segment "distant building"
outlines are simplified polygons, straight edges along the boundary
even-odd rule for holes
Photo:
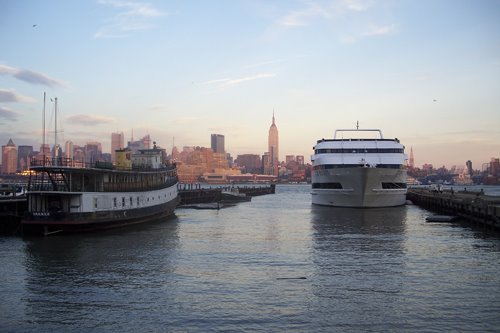
[[[237,159],[235,161],[236,164],[243,169],[242,171],[246,173],[255,173],[257,174],[262,173],[262,169],[261,160],[260,156],[255,154],[240,154],[242,155],[237,155]]]
[[[116,150],[120,150],[124,148],[124,136],[123,132],[119,132],[121,133],[112,133],[111,136],[111,160],[114,165],[116,162]]]
[[[31,157],[33,156],[33,146],[24,145],[20,145],[19,147],[18,145],[18,157],[17,170],[23,171],[29,169]]]
[[[278,175],[279,153],[279,138],[278,131],[277,127],[275,123],[275,117],[273,111],[272,123],[269,130],[268,139],[268,149],[269,159],[267,162],[265,169],[265,174]]]
[[[472,162],[473,161],[470,160],[466,161],[467,173],[468,171],[469,176],[472,176],[473,175],[473,171]]]
[[[408,163],[409,168],[413,169],[414,167],[414,159],[413,150],[411,146],[410,151],[409,165]]]
[[[295,156],[293,155],[286,155],[285,158],[285,164],[288,165],[290,163],[295,161]]]
[[[302,155],[297,155],[296,158],[296,160],[299,165],[303,165],[305,164],[304,161],[304,156]]]
[[[225,141],[224,135],[218,134],[211,134],[211,149],[216,153],[225,153]]]
[[[94,162],[100,161],[103,159],[101,158],[102,152],[102,147],[101,143],[97,142],[89,142],[85,145],[84,149],[85,153],[85,162],[92,165],[96,163]]]
[[[39,154],[42,155],[46,156],[50,156],[50,145],[48,144],[43,144],[40,146],[40,150]]]
[[[128,148],[132,151],[132,155],[143,149],[150,149],[150,145],[151,141],[149,133],[141,139],[137,141],[133,141],[133,138],[132,140],[128,142],[127,147]]]
[[[1,168],[2,173],[7,174],[12,174],[16,173],[17,169],[18,159],[18,152],[16,146],[10,138],[7,144],[7,145],[2,146],[2,170]]]
[[[74,154],[74,145],[72,141],[71,140],[67,140],[65,144],[64,156],[66,159],[70,159],[73,160]]]

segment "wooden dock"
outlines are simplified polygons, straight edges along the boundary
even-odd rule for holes
[[[481,192],[461,191],[448,190],[440,191],[418,188],[409,188],[407,195],[407,199],[417,205],[438,213],[459,217],[479,224],[491,226],[500,230],[500,197],[487,195]]]
[[[27,197],[18,197],[16,198],[4,198],[0,199],[0,234],[11,234],[15,233],[19,231],[20,222],[23,215],[27,209]]]
[[[179,184],[178,187],[179,195],[181,198],[180,205],[189,205],[203,203],[209,203],[220,202],[222,198],[222,191],[232,188],[238,189],[239,193],[243,193],[250,197],[276,193],[275,192],[275,184],[265,185],[234,185],[210,187],[203,187],[199,184]]]

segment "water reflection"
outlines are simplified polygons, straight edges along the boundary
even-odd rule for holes
[[[405,261],[404,245],[407,213],[406,207],[370,209],[335,208],[329,207],[311,206],[312,239],[314,271],[313,292],[316,297],[312,305],[319,314],[318,318],[340,329],[345,329],[341,323],[348,317],[351,324],[350,328],[355,330],[376,329],[377,325],[383,326],[392,320],[398,321],[394,314],[398,313],[399,293],[402,288],[401,272],[404,271]],[[324,307],[333,307],[337,309],[332,316],[330,311]]]
[[[154,221],[150,223],[98,233],[71,235],[26,239],[25,257],[26,279],[25,315],[33,323],[47,328],[80,323],[88,328],[95,328],[108,324],[116,324],[113,313],[117,311],[130,311],[139,304],[148,304],[159,297],[155,291],[161,290],[164,282],[175,269],[175,258],[170,255],[179,244],[177,218],[172,218],[166,221]]]
[[[314,229],[319,236],[323,236],[326,234],[373,234],[371,235],[394,233],[402,233],[405,229],[405,223],[407,212],[406,206],[385,208],[360,209],[354,208],[325,207],[324,206],[311,205],[311,218]]]

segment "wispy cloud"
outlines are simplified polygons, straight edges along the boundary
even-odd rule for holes
[[[276,64],[283,63],[287,61],[287,59],[276,59],[274,60],[266,61],[243,66],[242,69],[249,69],[263,67]]]
[[[19,69],[4,65],[0,64],[0,75],[9,75],[15,78],[28,83],[34,84],[38,84],[50,87],[54,87],[59,86],[64,87],[68,85],[65,82],[51,77],[45,74],[37,72],[30,70],[23,69]]]
[[[244,77],[238,78],[229,78],[212,80],[204,82],[201,83],[204,84],[210,85],[214,84],[219,88],[225,88],[238,85],[245,82],[251,81],[268,78],[275,77],[276,75],[277,74],[267,73],[261,73],[251,76]]]
[[[368,10],[369,8],[373,6],[374,2],[373,0],[343,0],[342,3],[345,7],[346,8],[353,11],[357,11],[359,12]]]
[[[114,119],[113,118],[99,115],[74,115],[72,116],[68,116],[67,119],[68,121],[76,123],[79,125],[88,126],[93,126],[102,124],[106,124],[113,123]]]
[[[307,26],[315,22],[319,19],[334,19],[346,12],[361,12],[366,11],[374,5],[374,0],[336,0],[332,1],[316,0],[304,0],[302,8],[298,8],[290,11],[277,20],[277,24],[286,27],[298,27]]]
[[[320,3],[314,2],[306,2],[305,7],[300,9],[294,10],[288,13],[284,16],[278,20],[278,25],[290,27],[296,27],[307,26],[310,21],[320,18],[327,18],[331,17],[332,13],[327,9],[323,7]]]
[[[303,0],[297,8],[290,10],[275,20],[275,26],[280,26],[286,28],[295,28],[304,27],[316,24],[322,20],[334,22],[339,25],[336,29],[339,39],[343,43],[355,43],[360,39],[369,37],[389,35],[396,32],[396,27],[394,24],[378,25],[367,23],[363,23],[363,17],[370,14],[363,14],[366,12],[377,12],[376,0]],[[359,16],[361,19],[351,20]]]
[[[23,103],[33,103],[37,101],[29,96],[25,96],[20,94],[13,90],[10,90],[0,89],[0,102],[7,103],[14,103],[18,102]]]
[[[363,34],[365,36],[380,36],[392,34],[395,32],[395,26],[393,23],[392,25],[378,26],[371,26],[370,29]]]
[[[147,3],[129,1],[113,0],[99,0],[98,3],[102,5],[106,5],[121,10],[115,15],[108,19],[109,23],[97,31],[94,36],[96,38],[115,38],[128,36],[129,32],[149,29],[153,27],[151,20],[166,15],[166,13],[159,10]]]
[[[8,108],[0,106],[0,118],[7,120],[13,121],[17,120],[18,116],[18,114]]]

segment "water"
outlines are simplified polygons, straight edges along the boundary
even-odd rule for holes
[[[446,223],[426,223],[425,219],[430,213],[415,206],[362,210],[310,206],[309,186],[278,186],[276,194],[252,198],[251,202],[218,211],[178,209],[175,218],[103,233],[35,238],[0,237],[0,283],[0,332],[246,332],[419,331],[498,331],[500,326],[500,235],[480,228]]]

